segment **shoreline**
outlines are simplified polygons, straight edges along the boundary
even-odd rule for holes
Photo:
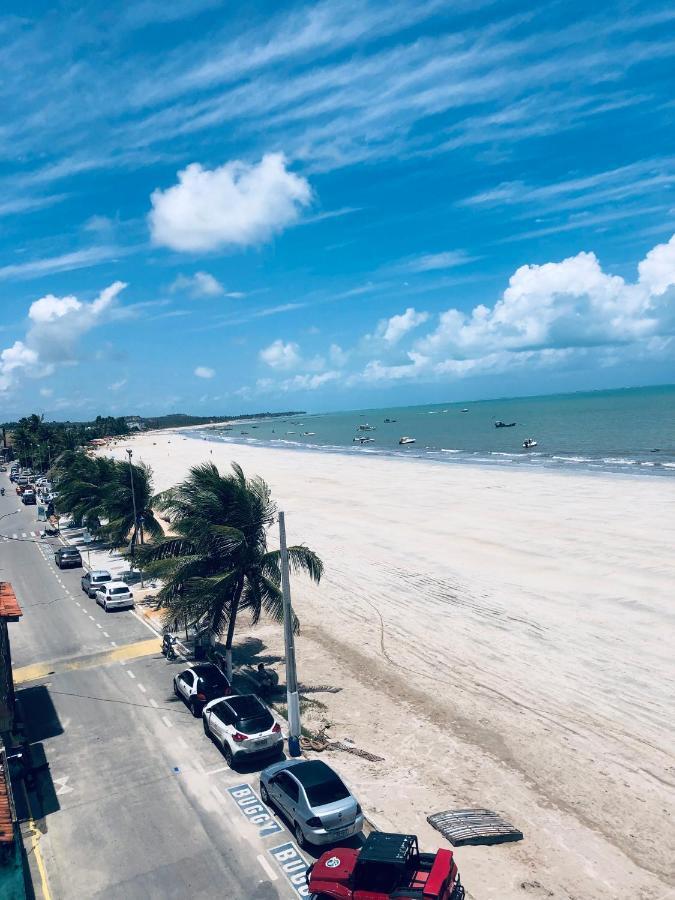
[[[487,466],[427,466],[425,460],[370,454],[296,453],[295,449],[200,439],[176,429],[122,440],[107,451],[121,458],[132,442],[135,458],[151,464],[157,492],[181,480],[190,465],[212,461],[224,472],[235,457],[247,474],[265,477],[286,516],[290,542],[305,542],[323,557],[327,573],[318,588],[293,576],[293,602],[303,627],[297,641],[299,679],[321,705],[304,711],[310,725],[329,720],[331,738],[349,740],[386,760],[381,765],[336,752],[323,757],[338,767],[381,827],[417,833],[426,850],[445,843],[426,822],[426,814],[452,808],[489,806],[525,832],[521,844],[460,848],[456,855],[470,897],[482,900],[521,898],[612,900],[619,896],[661,896],[674,886],[669,862],[675,855],[675,828],[664,809],[675,808],[675,786],[671,784],[673,731],[668,712],[675,702],[668,637],[673,630],[675,496],[660,479],[586,476],[590,473]],[[283,638],[278,626],[264,623],[254,628],[242,619],[235,643],[278,668]]]

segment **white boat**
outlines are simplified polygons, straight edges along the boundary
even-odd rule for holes
[[[304,432],[303,434],[306,436],[312,436],[316,434],[315,432]]]
[[[404,436],[399,439],[399,445],[404,445],[411,444],[415,443],[416,439],[411,437],[405,436]]]
[[[524,449],[531,449],[537,446],[537,441],[531,438],[529,438],[524,441],[522,445]]]
[[[361,424],[357,425],[357,429],[361,431],[376,430],[376,426],[369,425],[368,423],[364,424]]]
[[[464,408],[460,410],[460,412],[465,413],[467,413],[469,411],[468,408]]]

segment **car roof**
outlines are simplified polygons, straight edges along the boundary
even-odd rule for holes
[[[75,554],[75,553],[79,554],[80,551],[76,548],[70,547],[62,547],[58,549],[62,554],[65,553]]]
[[[238,717],[242,717],[257,713],[261,711],[268,711],[265,706],[255,694],[249,694],[245,695],[237,695],[226,698],[223,702],[228,704]]]
[[[310,788],[323,783],[329,780],[341,780],[335,771],[330,768],[327,764],[320,760],[309,760],[300,762],[289,770],[293,776],[297,779],[304,788]]]
[[[113,580],[106,585],[110,588],[115,587],[119,587],[128,588],[128,586],[125,582],[118,580],[117,581]]]
[[[222,678],[225,677],[215,664],[209,663],[204,663],[192,667],[194,672],[198,677],[211,676],[216,675]]]
[[[109,578],[111,577],[110,573],[106,570],[91,570],[88,574],[92,577],[106,576]]]
[[[359,862],[400,863],[405,863],[408,858],[410,851],[416,847],[418,841],[414,835],[394,833],[371,832],[359,852]]]

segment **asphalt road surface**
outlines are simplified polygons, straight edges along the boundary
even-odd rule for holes
[[[135,898],[225,898],[229,900],[265,900],[303,896],[290,883],[302,866],[293,855],[292,838],[277,817],[249,815],[257,807],[257,798],[246,793],[246,785],[258,792],[257,770],[236,773],[228,769],[218,748],[204,736],[201,723],[172,692],[172,676],[186,666],[183,661],[169,662],[161,655],[159,639],[146,622],[129,610],[106,613],[80,590],[81,569],[58,571],[52,557],[59,540],[42,540],[35,506],[23,507],[6,475],[0,473],[0,484],[7,490],[0,503],[0,578],[12,584],[24,613],[20,622],[9,626],[17,691],[28,721],[30,742],[44,747],[51,784],[31,804],[36,827],[32,865],[36,897],[119,900]]]

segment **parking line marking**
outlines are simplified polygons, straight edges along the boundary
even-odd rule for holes
[[[117,643],[115,641],[111,640],[110,642],[112,646],[117,647]]]
[[[12,535],[12,539],[16,540],[18,537],[19,536],[15,533],[13,534]]]
[[[177,741],[184,749],[188,749],[188,745],[184,738],[180,736],[177,737]]]
[[[126,670],[129,677],[133,679],[137,678],[136,677],[134,673],[130,670]]]
[[[100,629],[102,629],[102,625],[101,625],[98,623],[96,623],[96,626]]]
[[[75,601],[77,606],[81,608],[81,604],[77,601]]]
[[[173,727],[173,724],[167,716],[162,716],[162,720],[165,725],[170,728]]]
[[[151,699],[150,697],[149,702],[153,708],[158,708],[158,704],[152,697]]]
[[[88,614],[90,619],[93,621],[94,621],[94,617],[90,614]]]
[[[103,632],[103,636],[106,636],[104,637],[109,638],[109,633],[108,633],[104,631]]]
[[[278,875],[274,871],[269,863],[262,855],[258,855],[257,858],[261,866],[265,872],[270,881],[274,881],[278,880]]]
[[[224,765],[213,769],[206,770],[204,774],[208,775],[212,775],[217,774],[230,769],[230,766]]]
[[[138,683],[138,687],[141,692],[146,693],[146,689],[142,684]]]
[[[211,786],[211,792],[214,797],[221,802],[224,802],[225,798],[221,791],[215,786]]]

